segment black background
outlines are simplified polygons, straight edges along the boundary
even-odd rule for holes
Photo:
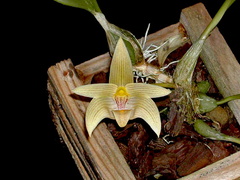
[[[14,103],[9,105],[9,109],[15,108],[8,113],[9,118],[8,134],[14,134],[9,142],[14,147],[5,148],[14,151],[11,155],[12,160],[8,162],[12,172],[17,172],[8,175],[16,175],[31,179],[40,178],[51,178],[82,179],[67,148],[60,140],[51,118],[51,114],[48,105],[48,97],[46,84],[47,80],[47,69],[59,61],[70,58],[75,65],[107,52],[108,48],[105,33],[92,14],[84,10],[62,5],[52,0],[43,1],[40,0],[18,5],[13,3],[15,9],[11,8],[12,12],[16,15],[7,21],[9,29],[6,33],[8,40],[5,46],[10,50],[7,54],[10,64],[7,69],[11,77],[11,82],[9,86],[12,92],[7,93]],[[151,23],[149,33],[153,33],[158,30],[170,25],[178,22],[181,9],[202,1],[208,10],[211,16],[215,14],[223,2],[223,0],[204,0],[200,1],[196,0],[170,0],[166,1],[154,0],[141,1],[137,0],[98,0],[99,5],[109,22],[130,31],[138,38],[144,36],[148,23]],[[239,23],[240,15],[239,2],[235,2],[225,15],[218,26],[237,59],[240,59],[240,53],[239,44],[240,40],[239,29]]]

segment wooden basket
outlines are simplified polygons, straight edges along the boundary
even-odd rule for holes
[[[53,120],[60,136],[67,146],[81,174],[84,179],[98,180],[101,179],[110,180],[119,179],[130,180],[135,178],[130,168],[124,158],[120,150],[106,126],[104,122],[100,123],[94,131],[92,137],[88,138],[85,127],[84,116],[87,103],[72,95],[71,90],[80,85],[90,83],[93,76],[101,72],[108,72],[110,63],[110,55],[107,53],[75,66],[73,65],[70,59],[62,61],[53,66],[48,69],[48,78],[49,103],[53,116]],[[220,32],[216,28],[206,42],[201,54],[201,58],[206,66],[220,92],[224,97],[240,93],[240,65],[231,51]],[[193,6],[189,7],[182,10],[179,23],[174,24],[148,36],[148,44],[159,44],[170,36],[174,34],[178,33],[178,27],[180,23],[184,26],[191,41],[194,42],[211,20],[210,16],[202,3],[199,3]],[[180,179],[205,179],[218,180],[222,179],[226,180],[235,179],[240,177],[240,151]],[[236,100],[229,103],[229,106],[240,124],[240,100]]]

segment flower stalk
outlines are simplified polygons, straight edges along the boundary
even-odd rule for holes
[[[238,95],[227,96],[229,97],[223,98],[223,99],[216,102],[217,105],[220,105],[228,102],[233,100],[240,99],[240,94],[236,94]]]

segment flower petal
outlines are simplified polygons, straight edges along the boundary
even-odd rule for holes
[[[142,83],[130,83],[126,85],[127,92],[131,95],[129,96],[143,96],[151,98],[162,97],[167,95],[171,93],[171,90],[164,88],[160,86],[148,84]]]
[[[112,111],[113,113],[117,123],[119,126],[120,127],[125,127],[129,120],[131,116],[132,112],[132,110],[114,110]]]
[[[72,90],[75,93],[82,96],[90,97],[94,97],[94,98],[107,96],[109,97],[113,96],[116,91],[117,87],[115,84],[102,83],[100,84],[95,84],[83,85],[76,88]]]
[[[109,83],[111,83],[115,84],[119,86],[124,86],[128,83],[133,83],[133,77],[131,60],[127,49],[122,38],[119,38],[119,39],[114,52],[111,64],[110,69]]]
[[[96,98],[92,99],[88,106],[86,114],[86,127],[89,135],[90,137],[93,131],[100,122],[101,121],[105,118],[113,118],[113,117],[109,109],[114,108],[114,100],[111,98],[106,98],[102,97],[100,98]]]
[[[138,98],[134,98],[136,102],[135,103],[135,111],[134,116],[130,119],[137,118],[142,118],[152,129],[156,134],[159,137],[161,130],[161,123],[160,114],[156,105],[152,99],[148,98],[140,97],[136,97]]]

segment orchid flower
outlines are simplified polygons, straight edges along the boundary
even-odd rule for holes
[[[147,122],[148,124],[156,134],[158,136],[160,135],[161,127],[161,123],[160,114],[156,105],[151,98],[161,97],[168,95],[171,91],[160,86],[142,83],[134,83],[132,69],[132,65],[130,57],[128,51],[122,38],[120,37],[117,43],[113,56],[111,64],[110,69],[109,83],[104,83],[83,85],[71,90],[75,93],[82,96],[93,98],[90,102],[87,108],[85,120],[86,120],[86,128],[90,137],[93,131],[101,121],[105,118],[115,119],[117,123],[120,127],[125,127],[129,120],[137,118],[141,118]]]

